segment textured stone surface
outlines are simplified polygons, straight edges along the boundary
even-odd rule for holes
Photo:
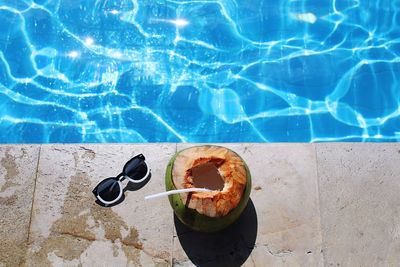
[[[36,172],[40,147],[27,145],[2,145],[0,148],[0,245],[0,266],[18,266],[24,263],[28,242],[28,231],[29,227]]]
[[[346,144],[319,144],[317,148],[318,168],[320,183],[321,220],[323,233],[325,266],[399,266],[400,260],[400,170],[400,144]]]
[[[257,224],[257,236],[254,248],[244,264],[246,266],[323,266],[323,260],[321,250],[321,236],[315,149],[313,144],[221,144],[234,150],[246,161],[252,174],[253,188],[250,196],[255,208]],[[179,238],[175,236],[174,243],[173,262],[186,266],[190,264],[188,257],[193,256],[185,254],[186,248],[179,242]],[[191,145],[185,144],[178,144],[178,151]],[[212,262],[214,255],[209,255]],[[230,257],[229,252],[225,257]],[[240,248],[240,239],[238,244]]]
[[[35,193],[31,231],[32,243],[29,249],[29,266],[44,266],[48,265],[61,266],[76,266],[80,264],[87,266],[150,266],[154,265],[161,266],[171,265],[170,249],[172,245],[173,222],[172,211],[166,198],[149,201],[144,201],[144,196],[153,193],[164,191],[164,178],[165,168],[169,159],[175,152],[176,148],[175,144],[160,144],[158,145],[91,145],[72,146],[64,145],[43,145],[39,164],[36,194]],[[97,205],[91,191],[100,180],[120,173],[125,163],[134,155],[143,153],[152,171],[151,179],[145,186],[139,189],[132,187],[124,193],[125,199],[119,204],[108,208]],[[127,186],[127,179],[122,183]]]
[[[171,266],[192,266],[199,264],[209,266],[224,259],[235,260],[244,266],[397,266],[400,261],[400,199],[399,195],[400,181],[400,144],[377,144],[331,143],[327,144],[222,144],[239,153],[249,165],[253,180],[251,198],[252,208],[247,210],[244,217],[220,235],[207,235],[191,232],[174,220],[173,213],[166,198],[144,201],[143,196],[164,190],[164,174],[167,163],[176,150],[176,144],[110,145],[0,145],[0,266]],[[119,174],[125,162],[138,153],[144,153],[152,170],[152,176],[149,182],[140,189],[129,186],[121,203],[110,208],[101,207],[95,203],[91,190],[101,179]],[[192,144],[178,144],[179,150]],[[199,244],[205,248],[198,254]]]

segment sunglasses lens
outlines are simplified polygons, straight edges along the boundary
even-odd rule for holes
[[[99,184],[97,188],[97,193],[103,200],[107,201],[111,201],[116,200],[120,193],[120,187],[117,180],[113,178],[108,178],[110,179],[106,179]]]
[[[139,158],[136,158],[128,162],[124,168],[124,173],[130,178],[134,180],[138,180],[142,179],[146,175],[148,168],[144,160]]]

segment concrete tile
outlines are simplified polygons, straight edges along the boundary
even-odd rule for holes
[[[19,266],[24,263],[28,242],[28,231],[29,227],[33,195],[35,184],[37,166],[40,146],[36,145],[1,145],[0,148],[0,239],[0,266]]]
[[[63,266],[76,266],[81,264],[87,266],[132,266],[143,265],[170,266],[173,229],[172,210],[167,199],[159,199],[145,202],[144,196],[165,190],[164,176],[167,163],[176,150],[175,144],[137,145],[120,144],[116,145],[51,145],[43,146],[39,163],[37,184],[33,210],[31,233],[32,243],[29,249],[29,257],[28,266],[44,266],[48,265]],[[143,152],[152,171],[152,176],[148,183],[143,187],[134,191],[129,190],[124,193],[125,199],[117,205],[108,208],[99,206],[91,192],[98,182],[107,177],[115,176],[121,172],[124,165],[132,156]],[[127,186],[127,180],[122,183]]]
[[[399,167],[400,159],[400,144],[363,144],[345,143],[343,144],[316,144],[317,152],[320,189],[321,221],[323,234],[325,266],[399,266],[400,260],[400,171]]]
[[[315,149],[313,144],[220,144],[237,152],[247,163],[252,175],[253,188],[251,194],[251,199],[255,208],[258,228],[255,246],[250,256],[244,264],[248,266],[323,266],[323,260],[321,250],[321,236]],[[177,256],[179,262],[186,262],[178,242],[174,243],[173,262]],[[192,145],[188,144],[178,144],[178,151]]]

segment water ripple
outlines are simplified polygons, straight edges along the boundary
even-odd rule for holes
[[[322,1],[208,0],[160,0],[148,1],[126,0],[46,0],[0,0],[0,143],[94,142],[287,142],[356,141],[400,141],[400,11],[398,1]]]

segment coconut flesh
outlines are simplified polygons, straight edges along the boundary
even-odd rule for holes
[[[173,182],[176,188],[180,189],[196,187],[204,187],[214,190],[210,192],[180,193],[181,200],[188,208],[196,210],[199,213],[211,217],[221,217],[226,215],[239,204],[245,188],[247,179],[247,174],[245,165],[241,158],[235,153],[227,148],[215,146],[197,146],[182,151],[176,156],[172,170]]]

